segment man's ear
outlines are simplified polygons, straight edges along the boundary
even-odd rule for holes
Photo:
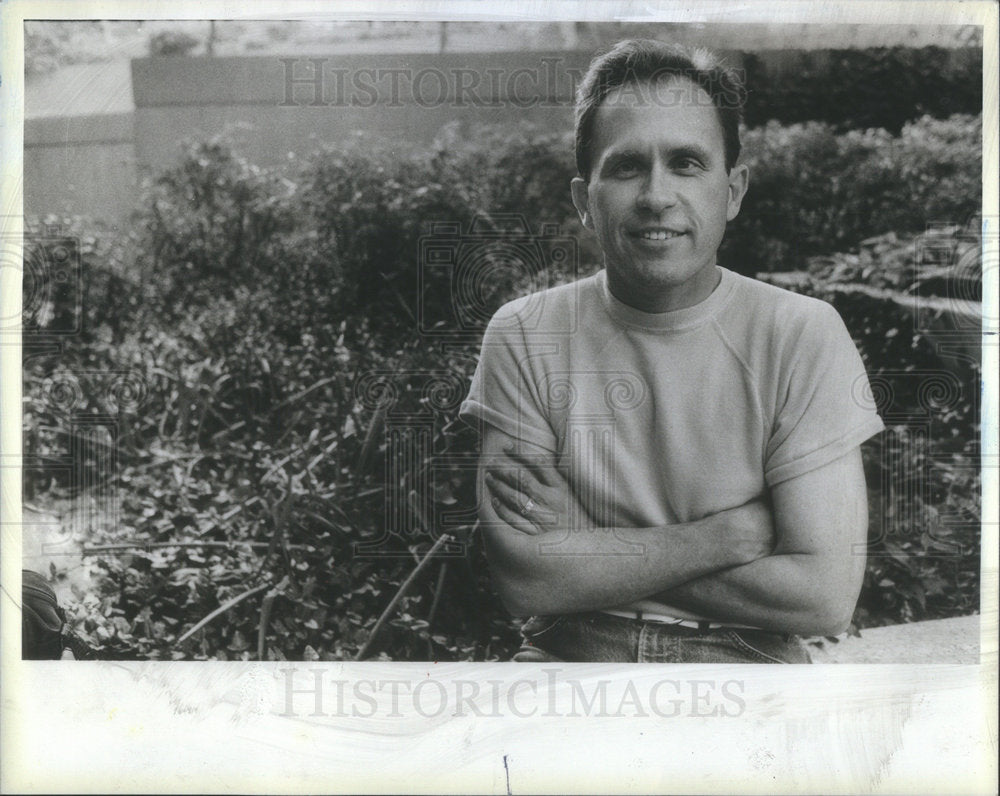
[[[749,178],[749,170],[747,166],[743,164],[738,164],[731,169],[729,173],[728,184],[727,221],[731,221],[736,218],[740,210],[742,201],[748,188]]]
[[[588,183],[581,178],[577,177],[571,180],[571,193],[573,202],[580,216],[581,222],[586,228],[593,229],[593,223],[591,215],[589,211]]]

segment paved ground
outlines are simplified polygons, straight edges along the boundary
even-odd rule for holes
[[[867,629],[861,631],[861,637],[841,637],[837,643],[825,642],[819,648],[809,645],[815,663],[904,663],[979,664],[980,616],[970,616]]]

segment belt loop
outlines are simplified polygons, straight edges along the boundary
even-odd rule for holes
[[[698,622],[698,630],[701,632],[706,632],[711,629],[711,622],[709,621],[702,620]]]
[[[641,609],[636,611],[637,619],[639,621],[643,621],[643,613]]]

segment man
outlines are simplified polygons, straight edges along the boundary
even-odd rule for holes
[[[497,591],[513,614],[532,617],[521,630],[526,642],[514,660],[730,662],[809,662],[798,635],[841,633],[849,624],[864,575],[867,504],[859,444],[883,428],[873,406],[862,400],[868,385],[860,358],[837,312],[824,302],[784,291],[718,267],[715,257],[728,221],[736,217],[749,180],[747,167],[738,163],[741,84],[704,51],[690,54],[657,42],[628,40],[593,62],[578,91],[576,129],[577,177],[570,187],[583,224],[596,234],[604,255],[604,269],[591,277],[511,302],[496,313],[486,332],[478,368],[461,414],[480,423],[482,438],[480,518]]]

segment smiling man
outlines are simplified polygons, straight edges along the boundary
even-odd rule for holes
[[[528,617],[517,661],[808,662],[798,635],[839,633],[850,623],[864,573],[867,505],[859,445],[883,427],[865,393],[869,384],[860,358],[839,316],[830,305],[737,275],[715,262],[727,222],[736,217],[749,183],[748,167],[738,163],[742,85],[703,50],[692,54],[656,41],[627,41],[594,60],[578,92],[576,127],[577,176],[570,188],[583,224],[595,233],[604,253],[604,268],[592,277],[517,300],[498,310],[484,336],[480,362],[461,414],[482,430],[480,518],[496,588],[512,614]]]

